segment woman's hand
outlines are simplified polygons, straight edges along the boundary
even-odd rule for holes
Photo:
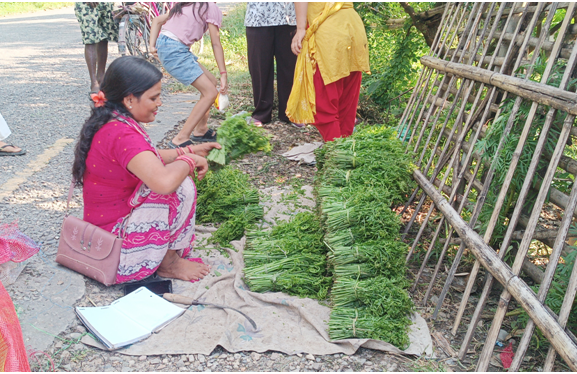
[[[194,161],[196,166],[196,170],[198,177],[199,181],[203,179],[206,174],[208,170],[208,163],[206,159],[205,158],[198,155],[192,155],[192,154],[188,156],[191,157]]]
[[[153,55],[158,61],[158,56],[156,47],[152,46],[149,46],[149,50],[151,55]]]
[[[225,95],[228,93],[228,89],[227,74],[226,72],[222,73],[221,72],[220,79],[220,91],[219,89],[220,94]]]
[[[220,149],[222,148],[220,144],[216,142],[206,142],[208,143],[203,143],[196,145],[191,146],[196,155],[203,156],[201,157],[206,157],[210,152],[213,148]],[[186,152],[186,148],[182,148],[185,150]]]
[[[302,46],[302,41],[304,38],[306,34],[306,30],[304,29],[297,29],[295,36],[293,38],[291,45],[291,49],[294,54],[297,55],[301,52]]]

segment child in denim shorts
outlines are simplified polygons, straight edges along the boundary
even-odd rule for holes
[[[222,13],[215,3],[188,2],[176,3],[169,13],[153,19],[150,38],[150,51],[159,58],[164,68],[175,78],[184,85],[191,85],[200,91],[201,97],[194,107],[180,132],[169,142],[169,146],[174,148],[190,146],[193,142],[212,142],[216,140],[216,131],[208,128],[207,123],[209,115],[209,109],[219,93],[226,94],[228,89],[226,69],[223,50],[220,40],[219,31],[222,21]],[[213,74],[198,62],[198,58],[189,50],[193,43],[201,39],[208,29],[214,54],[220,73],[220,90],[216,89],[217,81]]]

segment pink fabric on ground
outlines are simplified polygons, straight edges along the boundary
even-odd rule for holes
[[[0,281],[0,372],[29,372],[30,368],[24,343],[21,328],[11,298]]]
[[[10,224],[0,224],[0,264],[10,261],[17,262],[22,262],[29,258],[38,252],[39,246],[31,239],[18,230],[17,222],[14,222]]]
[[[155,151],[143,136],[134,128],[124,123],[117,121],[111,121],[102,127],[95,135],[86,161],[86,170],[84,176],[83,194],[84,206],[84,220],[100,227],[108,231],[115,225],[119,218],[126,216],[130,211],[129,199],[140,182],[138,178],[128,171],[127,166],[132,158],[143,151]]]

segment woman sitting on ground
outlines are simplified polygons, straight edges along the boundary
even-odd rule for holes
[[[122,230],[124,236],[116,282],[120,283],[143,279],[157,271],[159,276],[194,281],[202,278],[209,273],[209,267],[199,258],[188,258],[194,239],[194,228],[196,201],[196,189],[191,177],[197,171],[199,180],[207,173],[208,165],[205,157],[212,148],[221,148],[217,142],[168,150],[157,150],[140,124],[154,121],[158,109],[162,104],[160,97],[162,73],[150,63],[140,58],[128,56],[119,58],[112,62],[103,79],[99,94],[94,97],[95,107],[82,128],[75,152],[73,175],[77,184],[83,186],[84,220],[116,234]]]

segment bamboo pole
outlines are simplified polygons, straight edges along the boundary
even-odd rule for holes
[[[513,267],[513,272],[518,275],[521,269],[522,263],[525,258],[544,202],[547,196],[549,186],[554,176],[560,156],[563,152],[574,118],[572,118],[570,123],[565,122],[550,165],[543,179],[542,185],[538,195],[524,236],[517,253]],[[499,306],[495,315],[483,350],[480,356],[477,368],[482,371],[487,369],[498,333],[506,312],[511,295],[506,291],[502,294]],[[547,82],[550,73],[553,67],[560,48],[563,37],[558,37],[553,50],[552,55],[542,76],[542,82]],[[524,141],[524,136],[529,130],[532,124],[533,118],[538,104],[534,101],[526,122],[515,153],[521,153]],[[571,20],[574,7],[572,3],[569,11],[563,22],[559,35],[564,35]],[[544,28],[543,34],[548,36],[548,30],[554,15],[556,3],[553,3],[549,12]],[[511,179],[517,164],[512,162],[508,171],[514,170],[507,176]],[[532,174],[525,178],[526,186],[525,194],[528,189],[532,178]],[[519,201],[518,215],[521,212],[523,201]],[[546,123],[553,120],[553,115],[547,119]],[[565,83],[570,75],[564,75]],[[507,247],[501,247],[502,251],[505,252]],[[514,231],[514,227],[510,227],[510,232]],[[501,208],[496,206],[496,210]]]
[[[577,347],[543,305],[539,303],[535,294],[521,279],[512,272],[508,265],[501,261],[493,249],[487,245],[481,237],[471,228],[462,219],[420,171],[416,169],[413,173],[414,178],[421,187],[431,198],[439,209],[455,229],[460,237],[481,263],[516,299],[534,321],[561,356],[573,371],[577,371]]]
[[[497,159],[504,146],[505,140],[511,130],[512,122],[508,122],[505,128],[503,136],[500,140],[495,155],[487,173],[480,197],[476,209],[482,209],[490,186],[495,172]],[[463,297],[454,322],[452,333],[455,335],[463,315],[474,283],[480,266],[477,260],[473,266],[464,292]],[[518,21],[515,31],[515,35],[519,33],[527,14],[526,10]],[[463,345],[468,345],[472,336],[473,331],[468,331],[464,341],[467,342],[461,345],[461,354],[463,351]],[[539,11],[531,18],[529,29],[533,28],[537,21]],[[521,46],[519,55],[523,55],[527,47],[527,42]],[[486,242],[490,242],[491,232],[486,232],[484,238]],[[513,43],[510,43],[508,48],[507,57],[513,49]],[[514,66],[513,70],[514,72],[519,66],[520,63],[518,59]],[[502,65],[500,71],[503,72],[507,65]],[[526,33],[526,39],[528,39],[530,33]],[[501,110],[500,108],[496,118],[500,115]],[[542,8],[544,5],[542,3],[538,6]],[[507,29],[507,23],[503,28]],[[507,22],[511,19],[509,15]],[[503,99],[505,101],[506,92]],[[471,329],[471,323],[468,328]],[[468,351],[465,348],[464,352]]]
[[[418,95],[419,89],[424,82],[424,78],[427,74],[427,71],[429,71],[429,78],[427,78],[427,82],[429,80],[432,69],[424,69],[420,76],[417,84],[416,85],[404,111],[400,121],[399,126],[401,130],[399,133],[399,137],[403,134],[404,126],[404,122],[408,113],[410,112],[409,108],[412,106]],[[432,46],[427,55],[434,55],[438,47],[441,36],[443,32],[443,27],[439,27],[437,32]],[[445,8],[442,17],[440,25],[445,25],[445,21],[447,16],[452,10],[454,6],[454,3],[449,3]],[[403,142],[406,138],[406,132],[402,140]],[[408,125],[407,128],[408,131]]]
[[[567,323],[575,298],[577,291],[577,260],[573,267],[572,273],[570,277],[566,293],[560,311],[558,321],[561,327],[565,327]],[[553,371],[553,365],[555,360],[556,352],[551,345],[549,349],[545,362],[544,367],[544,372],[549,372]]]

